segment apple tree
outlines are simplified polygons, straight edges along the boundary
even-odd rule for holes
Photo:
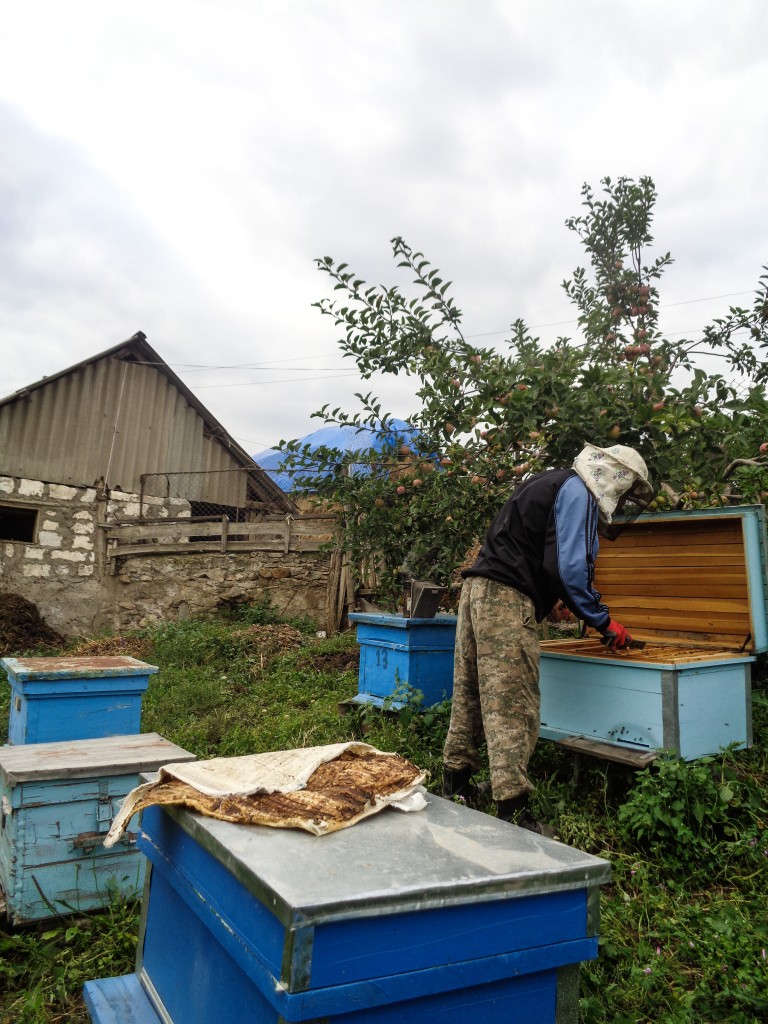
[[[659,319],[660,284],[671,254],[653,254],[652,223],[656,192],[652,179],[604,178],[599,192],[584,184],[581,212],[565,223],[582,241],[589,262],[562,285],[578,312],[578,334],[548,343],[533,335],[522,319],[515,320],[503,348],[473,345],[462,333],[462,315],[441,272],[399,237],[392,240],[393,257],[410,279],[408,289],[369,284],[329,256],[315,261],[340,295],[315,304],[342,334],[338,344],[366,381],[381,373],[414,377],[419,405],[408,418],[415,434],[403,438],[391,430],[391,419],[372,392],[357,395],[361,406],[353,413],[326,406],[314,414],[327,422],[379,430],[383,443],[353,455],[333,448],[311,451],[296,441],[279,443],[299,485],[344,512],[346,545],[354,564],[375,560],[383,600],[398,594],[400,571],[448,583],[514,485],[536,471],[570,465],[586,441],[602,446],[620,442],[637,448],[645,458],[657,487],[656,508],[764,500],[768,487],[768,409],[768,272],[760,277],[752,308],[733,307],[693,339],[666,337]],[[700,356],[720,355],[728,375],[703,369]]]

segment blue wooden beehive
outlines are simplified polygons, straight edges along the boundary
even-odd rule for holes
[[[570,747],[636,763],[648,763],[661,748],[688,760],[716,753],[727,744],[752,745],[751,668],[756,653],[768,650],[765,518],[763,506],[742,506],[719,510],[700,510],[640,516],[613,543],[601,542],[595,582],[611,612],[646,649],[609,654],[595,636],[576,641],[547,641],[542,644],[541,679],[541,735]]]
[[[135,899],[142,891],[146,863],[135,847],[135,831],[113,849],[105,850],[101,844],[114,816],[127,793],[138,784],[140,774],[171,762],[195,760],[192,754],[154,733],[76,741],[0,747],[0,884],[9,918],[14,925],[103,907],[116,895]]]
[[[360,645],[360,659],[358,693],[351,702],[381,706],[384,701],[393,697],[399,688],[405,686],[423,692],[425,705],[432,705],[452,696],[453,686],[453,664],[456,624],[456,616],[444,615],[427,618],[411,618],[400,615],[377,613],[351,613],[349,619],[357,624],[357,640]]]
[[[88,982],[84,994],[93,1023],[136,1022],[147,1024],[231,1024],[237,1022],[337,1021],[341,1024],[405,1024],[429,1021],[469,1021],[481,1024],[575,1024],[578,1017],[578,962],[597,956],[599,886],[610,878],[608,862],[430,795],[426,810],[408,815],[390,810],[321,838],[297,831],[227,824],[176,808],[151,807],[144,811],[139,841],[151,864],[135,975]]]
[[[127,656],[53,657],[1,658],[0,663],[6,671],[12,689],[9,725],[9,742],[13,744],[44,743],[138,733],[140,729],[141,703],[151,675],[159,669]]]

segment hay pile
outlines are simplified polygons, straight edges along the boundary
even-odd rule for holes
[[[258,673],[269,667],[277,657],[290,651],[299,649],[303,644],[302,634],[298,629],[286,624],[255,624],[244,628],[234,630],[232,636],[244,653],[248,656],[254,671]]]
[[[59,647],[65,642],[63,637],[49,626],[41,617],[35,604],[14,593],[2,592],[0,596],[0,656],[19,656],[40,647]]]
[[[72,648],[70,653],[75,656],[91,657],[102,656],[120,656],[131,657],[143,662],[149,656],[152,645],[151,641],[146,637],[126,635],[122,637],[118,635],[85,639],[79,642]]]

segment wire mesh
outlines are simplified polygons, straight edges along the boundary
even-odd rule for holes
[[[230,522],[255,522],[274,509],[270,505],[259,498],[253,471],[246,468],[236,469],[142,474],[140,493],[140,519],[150,519],[156,512],[158,498],[164,503],[164,518],[206,519],[226,517]]]

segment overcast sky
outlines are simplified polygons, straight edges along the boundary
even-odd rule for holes
[[[564,226],[565,217],[579,212],[581,184],[609,176],[653,177],[659,192],[654,230],[659,254],[670,249],[676,261],[662,286],[662,328],[690,335],[733,303],[748,303],[768,256],[768,5],[760,0],[649,0],[632,4],[615,0],[378,0],[135,0],[129,6],[76,0],[25,0],[2,5],[0,32],[0,394],[6,394],[121,342],[139,330],[224,426],[252,453],[321,426],[310,414],[327,401],[355,410],[354,391],[375,389],[393,414],[406,417],[414,406],[407,385],[361,383],[338,350],[336,329],[311,304],[332,293],[312,261],[326,254],[345,261],[370,283],[408,284],[391,257],[390,238],[400,234],[451,278],[467,334],[484,344],[503,344],[510,322],[523,316],[547,342],[573,330],[574,313],[559,285],[584,259],[576,238]]]

